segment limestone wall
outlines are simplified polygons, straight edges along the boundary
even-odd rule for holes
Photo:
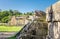
[[[60,39],[60,1],[57,2],[51,6],[47,8],[46,13],[46,20],[48,23],[48,39]]]
[[[52,5],[53,13],[53,19],[51,20],[55,21],[60,21],[60,1],[56,2],[56,3]],[[49,18],[51,17],[49,13],[51,8],[51,6],[47,8],[46,11],[46,19],[47,17],[46,21],[50,21],[51,19]]]

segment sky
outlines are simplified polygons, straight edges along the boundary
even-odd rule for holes
[[[40,10],[45,11],[46,8],[58,1],[59,0],[0,0],[0,9],[3,10],[8,10],[12,9],[13,10],[17,10],[24,13],[25,12],[29,12],[37,10]]]

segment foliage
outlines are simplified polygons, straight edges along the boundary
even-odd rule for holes
[[[26,12],[28,13],[24,13],[24,15],[33,15],[35,13],[33,12]]]
[[[5,16],[7,17],[2,18],[1,22],[6,23],[9,21],[9,17]]]
[[[0,10],[0,23],[8,23],[10,20],[11,16],[16,16],[27,15],[33,15],[33,12],[29,12],[25,13],[24,14],[20,12],[17,10],[13,10],[9,9],[11,10],[6,10],[4,11]]]

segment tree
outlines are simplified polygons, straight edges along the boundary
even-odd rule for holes
[[[3,17],[1,21],[4,23],[8,23],[9,19],[9,17],[4,17],[4,19]]]
[[[13,12],[15,16],[19,16],[23,14],[17,10],[14,10]]]
[[[24,14],[20,12],[17,10],[13,10],[9,9],[11,10],[3,10],[5,11],[0,10],[0,22],[4,23],[7,22],[5,23],[9,22],[9,21],[11,17],[12,16],[16,16],[27,15],[33,15],[33,12],[28,12]]]
[[[33,12],[27,12],[26,15],[33,15],[35,13]]]
[[[10,9],[9,12],[10,16],[13,16],[13,10]]]

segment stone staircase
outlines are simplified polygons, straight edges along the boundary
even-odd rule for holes
[[[9,37],[13,36],[18,32],[0,32],[0,39],[7,39]]]
[[[16,39],[38,39],[36,38],[41,39],[46,39],[47,31],[46,32],[47,28],[44,26],[48,26],[46,25],[47,23],[44,24],[44,22],[35,21],[35,20],[27,24],[23,27],[21,31],[19,31],[16,35]]]

